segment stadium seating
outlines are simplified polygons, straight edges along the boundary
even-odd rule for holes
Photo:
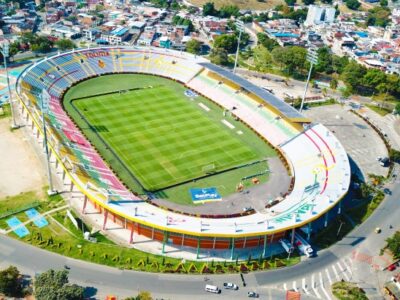
[[[159,49],[149,49],[115,47],[107,48],[86,49],[71,51],[38,61],[24,72],[19,78],[18,89],[29,102],[28,108],[34,110],[34,116],[39,116],[40,104],[39,98],[44,88],[51,96],[48,113],[46,118],[49,130],[49,139],[63,161],[67,161],[75,180],[83,187],[87,186],[96,187],[89,191],[102,198],[99,191],[112,196],[113,203],[108,204],[113,211],[125,215],[132,215],[133,207],[140,207],[140,218],[147,224],[154,224],[158,229],[173,225],[166,223],[166,217],[175,219],[184,230],[196,234],[204,231],[201,219],[166,211],[145,202],[128,190],[104,162],[100,156],[67,115],[62,106],[62,96],[71,85],[87,78],[104,74],[127,72],[145,73],[167,77],[182,82],[195,91],[202,94],[228,110],[245,122],[273,145],[284,153],[295,179],[293,190],[286,198],[273,207],[274,213],[268,214],[264,212],[232,219],[210,219],[206,220],[208,233],[229,234],[263,232],[272,228],[286,228],[294,225],[293,215],[297,215],[306,204],[310,207],[318,206],[313,210],[317,213],[323,212],[347,192],[350,180],[350,170],[347,156],[344,149],[334,135],[326,128],[319,124],[314,124],[303,131],[264,105],[258,102],[232,85],[222,83],[210,74],[209,70],[198,64],[202,59],[183,53]],[[135,203],[115,203],[119,200],[135,200]]]

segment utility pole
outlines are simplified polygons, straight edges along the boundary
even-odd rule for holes
[[[13,103],[11,90],[9,76],[7,65],[7,59],[9,56],[9,42],[7,41],[5,41],[0,49],[0,51],[3,57],[4,67],[6,73],[6,77],[8,90],[9,102],[10,106],[10,110],[12,118],[12,123],[11,127],[12,129],[16,129],[20,127],[16,124],[14,109],[13,108]]]
[[[310,79],[313,67],[313,65],[317,64],[318,60],[318,55],[315,48],[311,48],[311,46],[308,50],[307,57],[307,62],[308,60],[310,64],[310,68],[309,70],[306,84],[302,99],[301,104],[299,111],[302,112],[306,96],[307,91],[309,84]]]
[[[45,151],[47,166],[47,172],[49,183],[49,188],[47,192],[49,196],[57,194],[57,191],[54,190],[52,177],[51,172],[51,170],[49,152],[47,141],[47,134],[45,118],[45,113],[48,113],[50,97],[49,93],[44,89],[43,89],[41,94],[40,97],[40,105],[42,121],[43,131],[43,140]]]
[[[237,20],[235,23],[236,27],[239,31],[239,34],[237,47],[235,61],[233,72],[234,74],[236,71],[236,70],[238,58],[240,48],[240,44],[242,32],[244,29],[244,22],[240,20]]]

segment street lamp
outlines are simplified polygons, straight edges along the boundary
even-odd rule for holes
[[[308,87],[312,71],[313,67],[313,65],[317,64],[318,60],[318,55],[315,48],[311,48],[311,46],[308,50],[307,57],[307,62],[308,60],[310,64],[310,68],[309,71],[305,88],[302,99],[301,104],[299,111],[302,112],[305,100]]]
[[[234,74],[236,71],[236,70],[238,58],[240,46],[240,44],[242,32],[244,29],[244,22],[240,20],[237,20],[235,23],[236,27],[239,31],[239,34],[237,47],[235,61],[233,72]]]
[[[47,140],[47,134],[45,118],[45,113],[48,113],[49,106],[50,96],[47,91],[43,88],[42,92],[39,97],[40,99],[40,106],[42,122],[43,129],[44,145],[46,158],[47,166],[47,172],[49,183],[49,189],[47,192],[49,196],[57,194],[57,190],[56,192],[53,187],[53,183],[51,173],[50,160],[48,147]]]
[[[9,42],[7,41],[5,41],[0,49],[0,51],[3,57],[4,67],[6,74],[7,83],[9,100],[10,108],[12,119],[12,123],[11,127],[12,129],[16,129],[19,127],[16,123],[15,116],[13,108],[12,94],[11,91],[9,76],[7,65],[7,59],[9,56]]]

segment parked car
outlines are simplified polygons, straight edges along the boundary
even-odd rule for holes
[[[375,229],[375,233],[379,234],[380,232],[381,234],[381,228],[377,227]]]
[[[396,263],[392,264],[386,269],[389,271],[394,271],[396,268]]]
[[[236,284],[232,283],[224,283],[223,285],[225,289],[227,289],[238,290],[239,288]]]
[[[253,291],[249,291],[247,295],[249,296],[247,297],[254,298],[258,298],[259,296],[259,294]]]

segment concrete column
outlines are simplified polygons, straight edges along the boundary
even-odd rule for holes
[[[74,185],[73,181],[71,181],[70,188],[70,192],[72,192],[74,187]]]
[[[326,228],[328,225],[328,213],[330,212],[326,212],[325,216],[324,227]]]
[[[165,244],[167,243],[168,239],[168,232],[164,232],[164,235],[162,249],[162,254],[166,253],[165,252]]]
[[[85,194],[84,197],[84,201],[82,210],[82,214],[85,214],[85,211],[87,203],[88,198]]]
[[[263,259],[264,258],[266,257],[267,241],[268,236],[266,234],[264,237],[263,255]]]
[[[184,242],[185,236],[186,235],[182,234],[181,245],[182,248],[184,246]]]
[[[230,259],[233,260],[234,250],[235,244],[235,240],[233,237],[231,240],[231,252]]]
[[[307,241],[310,241],[311,234],[312,228],[312,222],[311,222],[309,223],[308,224],[308,230],[307,237]]]
[[[338,213],[340,216],[341,212],[342,206],[341,200],[338,205]]]
[[[103,226],[103,230],[107,229],[106,228],[106,226],[108,215],[108,211],[106,208],[104,211],[104,217]]]
[[[296,228],[293,228],[291,234],[291,245],[293,248],[294,243],[295,229]]]
[[[244,237],[243,249],[244,248],[246,248],[247,237]]]
[[[213,249],[215,249],[216,241],[216,237],[214,237],[213,240]]]
[[[129,243],[132,244],[133,242],[134,228],[134,223],[132,223],[130,234],[130,239]]]
[[[197,247],[196,254],[196,259],[200,258],[199,257],[200,249],[200,237],[198,237]]]
[[[152,227],[152,234],[151,239],[154,240],[154,227]]]

